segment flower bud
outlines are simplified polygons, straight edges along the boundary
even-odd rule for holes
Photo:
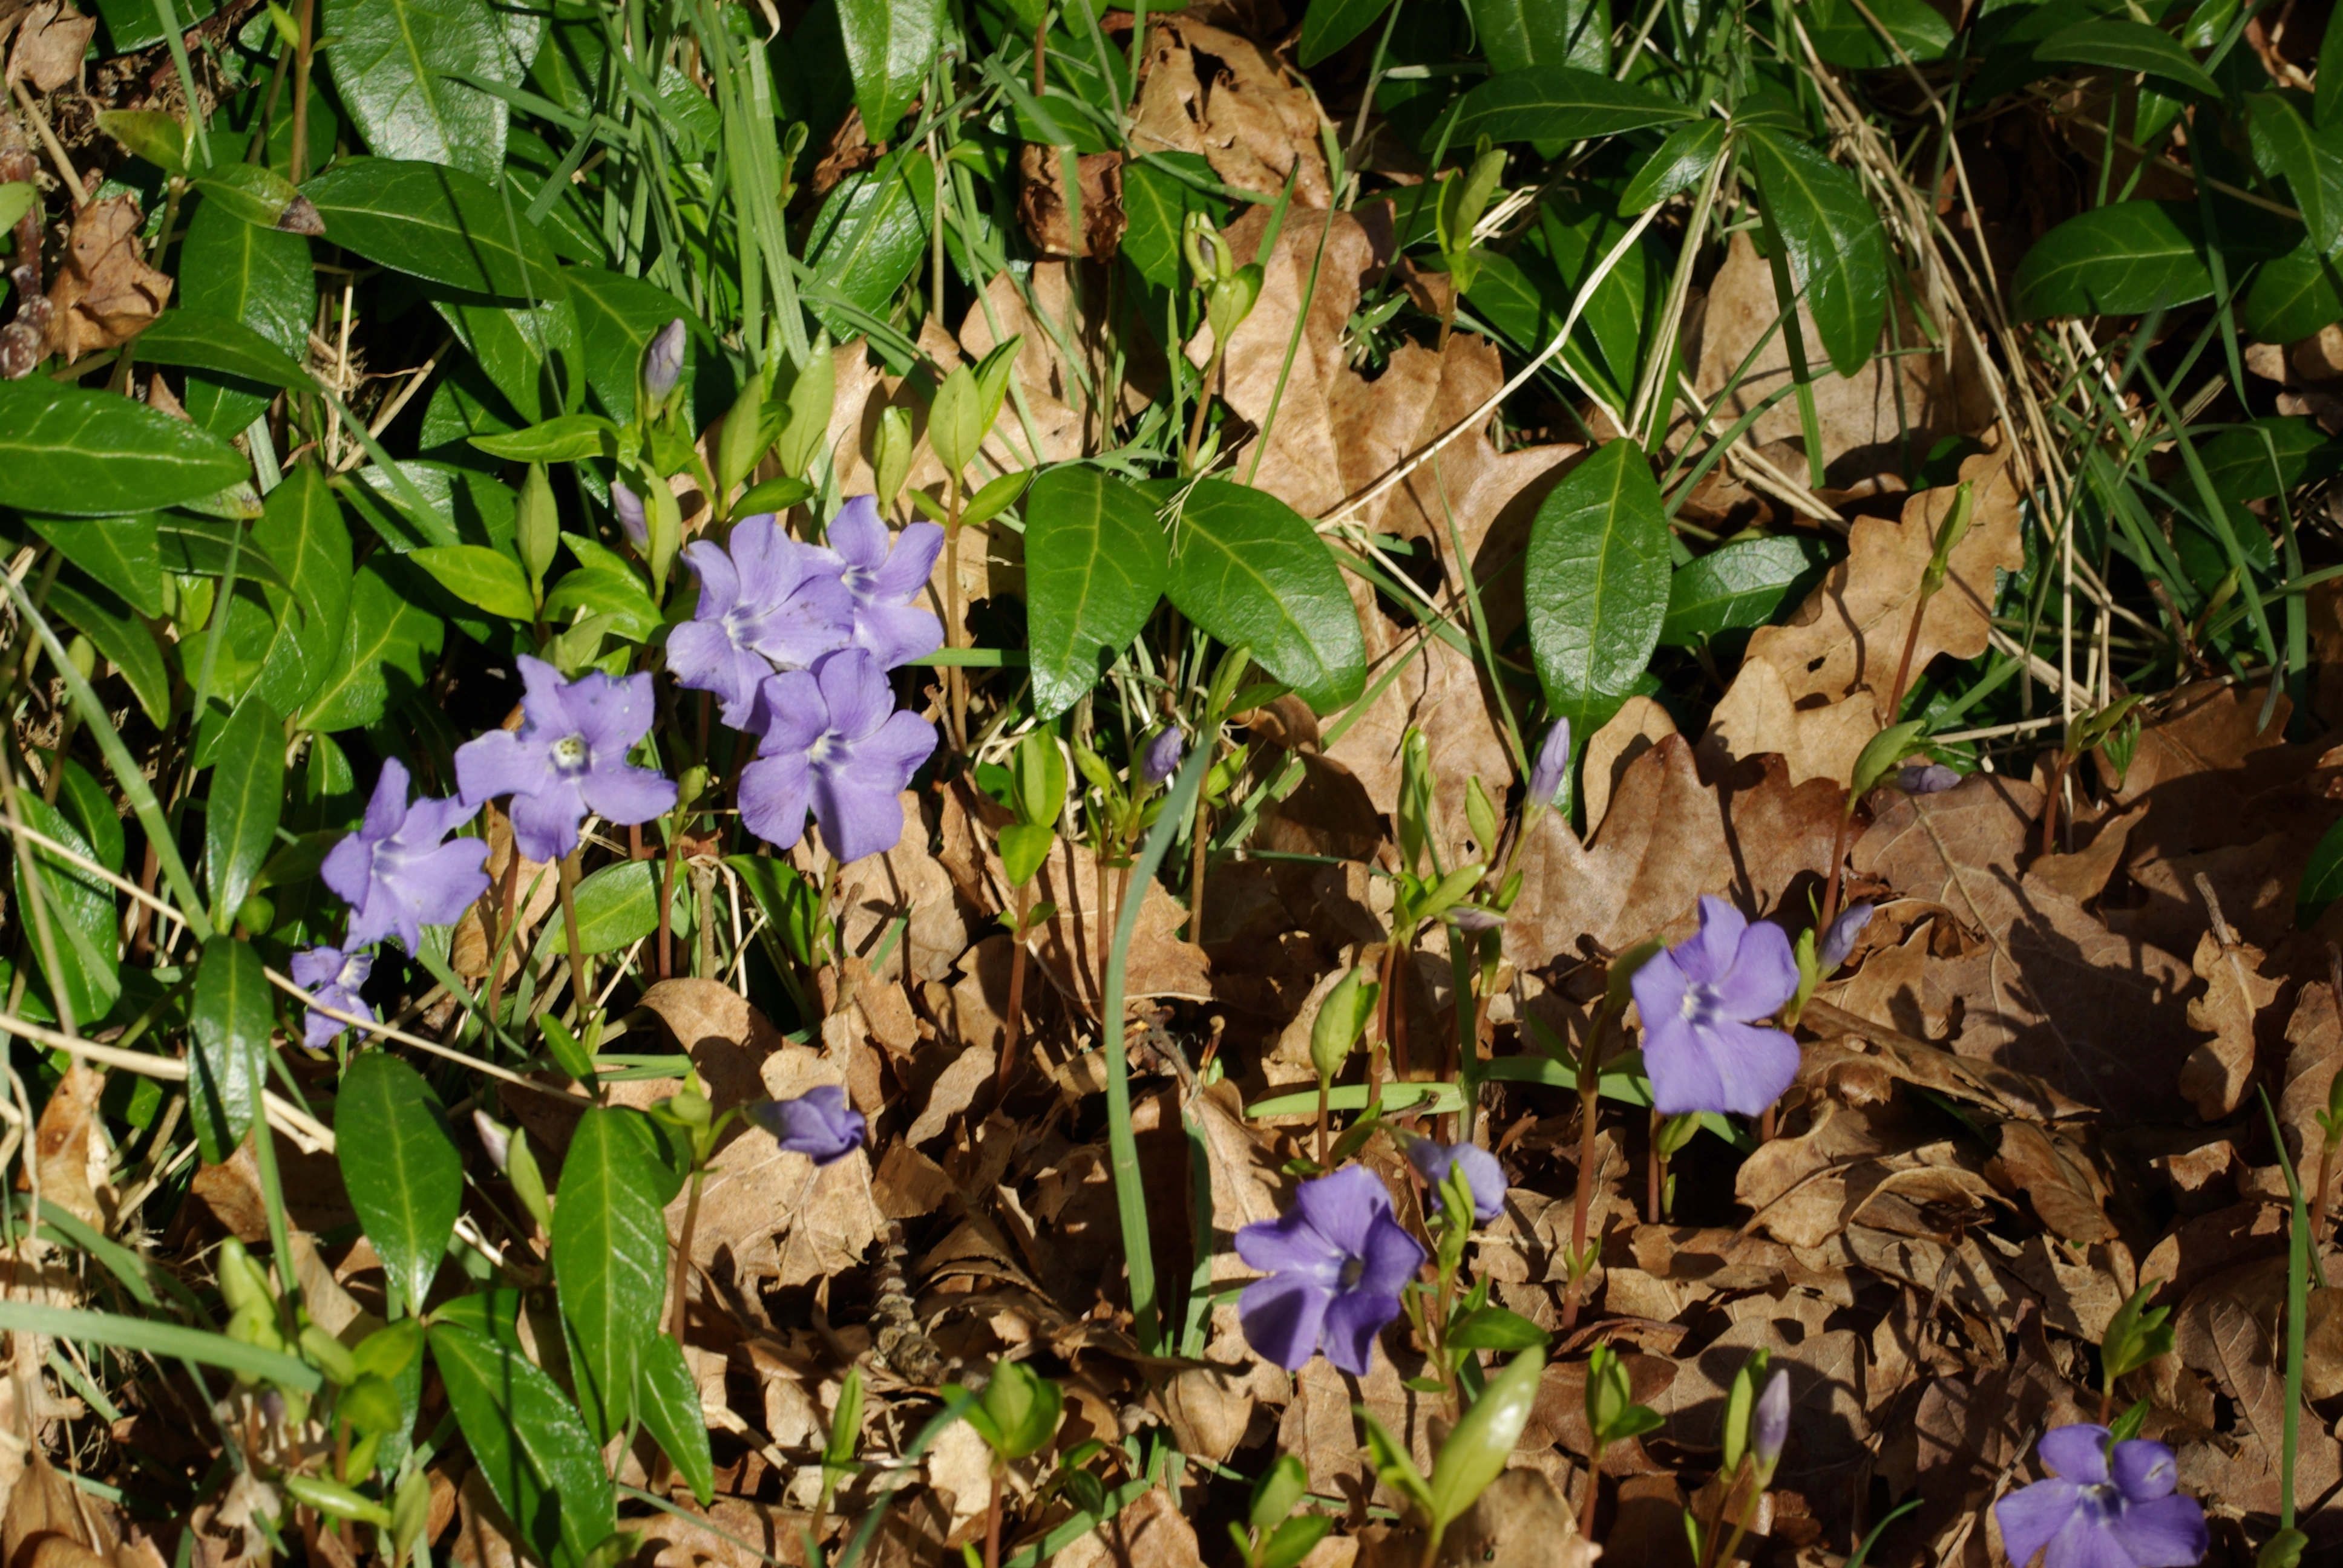
[[[644,389],[653,403],[665,399],[677,385],[682,367],[686,337],[686,324],[679,318],[671,321],[651,337],[645,348],[641,366]]]
[[[1331,1084],[1373,1015],[1379,988],[1363,965],[1347,972],[1324,998],[1312,1025],[1311,1055],[1322,1086]]]
[[[510,1155],[510,1131],[491,1119],[483,1111],[476,1109],[473,1114],[476,1130],[491,1162],[500,1173],[508,1170]]]
[[[1953,789],[1961,781],[1961,775],[1951,768],[1936,763],[1907,765],[1897,773],[1896,785],[1906,794],[1925,795],[1941,792]]]
[[[1570,728],[1566,719],[1558,719],[1547,731],[1533,764],[1527,782],[1528,803],[1532,806],[1566,809],[1571,748]]]
[[[613,480],[611,486],[611,504],[613,511],[626,538],[639,550],[647,547],[649,540],[649,526],[642,498],[623,481]]]
[[[1821,938],[1816,953],[1817,974],[1826,976],[1835,972],[1846,960],[1855,941],[1873,917],[1875,910],[1871,902],[1865,900],[1851,905],[1838,914]]]
[[[1787,1368],[1775,1370],[1754,1408],[1750,1449],[1762,1483],[1769,1481],[1781,1456],[1787,1437],[1790,1406],[1790,1392]]]
[[[1139,762],[1139,775],[1143,783],[1151,788],[1160,788],[1165,785],[1178,770],[1184,755],[1185,736],[1176,724],[1168,725],[1149,740],[1142,749]]]

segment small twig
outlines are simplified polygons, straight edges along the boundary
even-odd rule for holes
[[[57,169],[62,182],[77,207],[87,201],[85,187],[44,114],[30,95],[21,79],[11,84],[17,104],[33,126]]]

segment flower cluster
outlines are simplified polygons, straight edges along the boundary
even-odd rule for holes
[[[699,540],[683,552],[701,584],[696,618],[669,633],[667,661],[680,686],[713,694],[724,722],[759,736],[757,757],[742,772],[738,799],[744,825],[769,842],[785,846],[799,839],[810,811],[831,854],[843,862],[890,849],[901,835],[900,793],[938,741],[930,721],[895,707],[885,672],[940,648],[943,632],[937,616],[911,602],[926,584],[944,538],[940,527],[919,522],[890,537],[870,496],[852,498],[830,522],[824,546],[791,540],[769,514],[736,523],[725,546]]]

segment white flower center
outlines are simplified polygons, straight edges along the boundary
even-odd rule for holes
[[[1713,1023],[1721,1013],[1715,990],[1708,985],[1694,983],[1687,986],[1681,1007],[1681,1015],[1696,1027],[1705,1027]]]
[[[836,731],[825,730],[810,745],[807,752],[809,764],[815,767],[823,766],[839,755],[842,749]]]
[[[588,745],[581,735],[571,735],[555,741],[549,749],[552,762],[557,770],[565,773],[574,773],[583,770],[588,764],[589,752]]]

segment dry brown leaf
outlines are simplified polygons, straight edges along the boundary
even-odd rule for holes
[[[740,1498],[718,1496],[703,1514],[685,1509],[651,1512],[631,1524],[643,1533],[634,1561],[647,1568],[765,1568],[769,1564],[795,1566],[805,1563],[804,1539],[815,1518],[809,1513]]]
[[[2282,1088],[2277,1094],[2278,1121],[2286,1143],[2286,1157],[2295,1164],[2297,1181],[2316,1207],[2323,1195],[2314,1193],[2324,1134],[2316,1119],[2325,1112],[2337,1072],[2343,1068],[2343,1022],[2338,1022],[2336,992],[2330,984],[2311,983],[2302,986],[2284,1031],[2288,1049]],[[2283,1200],[2289,1194],[2275,1168],[2256,1171],[2246,1186],[2259,1195]]]
[[[1121,155],[1113,152],[1075,155],[1053,146],[1025,145],[1019,151],[1018,217],[1038,250],[1048,256],[1111,260],[1118,253],[1127,221],[1122,204]],[[1070,203],[1063,161],[1075,163],[1075,200]],[[1079,206],[1080,234],[1074,233],[1074,206]]]
[[[2237,1267],[2197,1286],[2174,1315],[2177,1352],[2184,1364],[2211,1374],[2237,1404],[2245,1423],[2234,1444],[2194,1443],[2183,1446],[2180,1460],[2181,1485],[2239,1512],[2275,1514],[2283,1498],[2278,1441],[2286,1412],[2287,1392],[2278,1332],[2287,1270],[2283,1259],[2268,1259]],[[2304,1412],[2294,1475],[2297,1506],[2312,1507],[2343,1475],[2343,1450],[2315,1412]]]
[[[517,869],[511,864],[515,853],[508,816],[492,802],[484,811],[484,835],[490,848],[487,866],[501,911],[502,891],[508,873],[513,878],[513,936],[507,942],[499,912],[498,942],[505,946],[504,978],[508,984],[528,956],[531,936],[558,903],[558,873],[555,864],[521,859]],[[449,963],[458,974],[475,980],[487,976],[490,947],[478,902],[461,915],[450,940]]]
[[[19,1190],[33,1190],[27,1175],[37,1175],[40,1198],[103,1233],[109,1230],[108,1219],[116,1194],[106,1178],[108,1147],[102,1118],[94,1116],[106,1085],[106,1074],[76,1061],[54,1086],[38,1119],[33,1171],[19,1173]]]
[[[2072,852],[2041,856],[2027,869],[2027,878],[2079,904],[2098,897],[2116,868],[2121,863],[2133,829],[2138,825],[2141,814],[2136,805],[2107,815],[2093,825],[2089,840]]]
[[[2191,966],[2207,986],[2206,993],[2188,1001],[2187,1019],[2190,1028],[2214,1036],[2193,1050],[2182,1066],[2178,1089],[2206,1121],[2217,1121],[2228,1115],[2240,1102],[2255,1066],[2256,1016],[2274,1000],[2280,983],[2258,973],[2265,954],[2251,945],[2224,943],[2217,933],[2209,930],[2201,936]]]
[[[1617,713],[1586,741],[1581,776],[1584,819],[1598,835],[1612,798],[1628,766],[1660,740],[1678,732],[1667,710],[1649,697],[1630,697]]]
[[[1405,1387],[1405,1380],[1430,1369],[1404,1342],[1403,1332],[1384,1333],[1363,1379],[1336,1370],[1322,1356],[1313,1357],[1294,1377],[1294,1396],[1283,1412],[1277,1434],[1278,1449],[1300,1458],[1310,1473],[1312,1493],[1397,1509],[1405,1505],[1360,1459],[1365,1445],[1365,1431],[1354,1410],[1363,1404],[1409,1452],[1422,1473],[1432,1471],[1431,1419],[1443,1412],[1443,1401]]]
[[[1785,673],[1765,659],[1747,658],[1713,713],[1702,745],[1735,759],[1780,752],[1795,783],[1823,779],[1844,785],[1851,781],[1855,762],[1879,729],[1875,704],[1867,693],[1802,708],[1793,699]]]
[[[37,94],[52,93],[77,79],[95,30],[96,18],[82,15],[65,0],[49,0],[25,12],[17,28],[5,77],[7,83],[28,82]]]
[[[1307,85],[1297,81],[1255,41],[1189,16],[1151,16],[1141,85],[1131,131],[1133,148],[1141,153],[1178,151],[1202,155],[1222,183],[1272,198],[1294,179],[1294,210],[1331,206],[1327,171],[1318,138],[1323,117]]]
[[[2113,1239],[2117,1233],[2104,1207],[2109,1189],[2105,1178],[2078,1148],[2062,1135],[2028,1121],[2013,1120],[2001,1124],[1996,1159],[1986,1167],[1986,1174],[2012,1191],[2023,1192],[2045,1224],[2063,1240],[2081,1245]]]
[[[136,196],[126,194],[81,206],[75,213],[65,260],[47,295],[55,313],[50,330],[52,346],[70,362],[84,354],[117,347],[143,330],[163,308],[172,291],[172,278],[146,264],[139,233],[143,219]]]
[[[2249,767],[2258,754],[2281,747],[2291,706],[2283,695],[2271,709],[2268,726],[2261,724],[2266,693],[2211,680],[2179,689],[2144,723],[2130,765],[2110,789],[2114,799],[2124,806],[2146,798],[2148,810],[2132,836],[2132,854],[2143,859],[2174,856],[2233,843],[2256,835],[2248,810]],[[2102,750],[2095,758],[2101,779],[2114,781],[2115,771]]]
[[[1058,1568],[1190,1568],[1204,1560],[1194,1528],[1167,1490],[1158,1486],[1131,1502],[1115,1517],[1062,1548],[1051,1560]]]
[[[963,1049],[936,1079],[919,1117],[904,1135],[905,1143],[916,1147],[941,1134],[951,1121],[968,1109],[980,1091],[997,1075],[1000,1055],[994,1047],[979,1044]]]

